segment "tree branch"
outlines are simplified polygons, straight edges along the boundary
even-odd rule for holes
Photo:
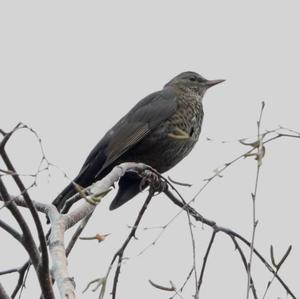
[[[218,226],[215,222],[204,217],[188,204],[185,204],[178,200],[169,190],[165,190],[164,192],[173,203],[178,206],[185,211],[188,210],[191,216],[197,221],[199,221],[217,230],[217,232],[222,232],[231,237],[235,237],[241,241],[249,247],[251,246],[251,243],[246,239],[239,234],[230,229],[224,227]],[[253,252],[258,258],[266,267],[276,278],[287,292],[292,298],[296,299],[296,297],[290,289],[273,268],[259,252],[254,247]]]
[[[235,246],[236,250],[238,250],[239,253],[241,258],[247,274],[247,278],[248,276],[248,270],[247,261],[245,255],[240,246],[234,237],[231,237],[232,240]],[[250,288],[252,291],[252,292],[254,299],[258,299],[257,295],[256,290],[252,276],[250,274]]]
[[[7,203],[9,201],[10,197],[0,176],[0,200],[1,200],[8,204],[6,206],[10,211],[18,223],[23,233],[23,235],[24,245],[31,259],[32,263],[37,270],[40,263],[40,258],[39,253],[30,230],[26,222],[15,203],[11,201]]]
[[[73,279],[69,276],[67,266],[67,254],[70,250],[67,252],[64,246],[64,232],[83,219],[87,220],[93,212],[97,205],[90,203],[93,198],[99,200],[106,195],[111,186],[123,176],[126,171],[131,170],[139,171],[147,169],[147,165],[140,163],[124,163],[115,167],[106,177],[85,189],[90,195],[86,197],[86,200],[76,208],[67,214],[60,214],[52,204],[47,211],[47,216],[49,217],[51,225],[51,232],[49,238],[49,247],[53,265],[52,271],[54,280],[56,281],[62,298],[68,297],[70,299],[75,297],[75,287]],[[73,246],[74,242],[70,244]]]
[[[10,299],[10,298],[3,287],[0,281],[0,298],[3,299]]]
[[[5,151],[5,146],[7,142],[14,132],[18,129],[22,127],[22,124],[18,124],[11,132],[4,136],[4,137],[0,144],[0,154],[8,170],[13,173],[12,176],[21,193],[22,194],[32,216],[36,227],[40,244],[41,256],[41,260],[37,263],[33,262],[38,275],[43,295],[45,299],[49,298],[50,299],[54,298],[50,276],[49,269],[49,261],[46,241],[43,229],[38,214],[24,185],[18,174]],[[4,192],[7,194],[1,195],[8,200],[8,193]],[[34,242],[31,237],[30,243]],[[26,244],[26,236],[25,237],[24,241]]]
[[[49,263],[48,254],[45,236],[38,214],[26,189],[23,183],[18,175],[12,175],[13,178],[21,193],[22,194],[32,216],[37,230],[40,244],[42,262],[39,266],[39,271],[42,275],[43,280],[45,284],[49,285],[50,281],[49,280]],[[6,165],[8,170],[17,173],[8,156],[3,148],[1,152],[1,156],[3,160]],[[47,293],[49,290],[49,286],[48,288]]]
[[[112,298],[115,299],[116,295],[118,280],[120,273],[123,256],[125,250],[127,246],[133,237],[135,237],[135,234],[139,224],[153,196],[154,192],[151,188],[149,192],[149,193],[142,207],[134,224],[127,238],[120,249],[115,254],[111,263],[111,265],[113,264],[116,258],[118,258],[118,262],[117,267],[114,278],[113,285],[112,294]]]
[[[0,227],[2,228],[12,236],[19,242],[24,246],[23,241],[22,235],[14,229],[14,228],[7,224],[3,221],[0,218]]]
[[[214,242],[217,231],[218,230],[214,229],[205,254],[203,260],[203,262],[199,279],[197,287],[197,292],[195,298],[199,298],[199,293],[202,283],[205,270],[209,254],[212,247],[213,243]]]

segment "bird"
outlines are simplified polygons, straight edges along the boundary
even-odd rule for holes
[[[117,165],[124,162],[134,162],[147,164],[160,173],[164,173],[173,167],[191,152],[199,138],[204,114],[202,100],[207,89],[224,81],[223,79],[213,80],[206,79],[195,72],[187,71],[181,73],[173,78],[160,90],[152,93],[141,100],[109,130],[90,152],[77,176],[52,202],[60,212],[68,199],[77,193],[74,183],[84,188],[103,178]],[[118,191],[109,208],[111,210],[118,208],[127,202],[140,192],[141,177],[137,173],[127,172],[120,178]]]

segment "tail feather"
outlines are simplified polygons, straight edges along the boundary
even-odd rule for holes
[[[120,206],[124,204],[135,196],[141,191],[140,189],[140,185],[141,179],[137,174],[132,172],[128,172],[120,179],[119,184],[119,188],[117,194],[110,205],[109,209],[112,210],[119,208]]]
[[[137,173],[129,172],[119,179],[119,186],[117,194],[110,205],[109,209],[112,210],[116,209],[124,204],[135,196],[141,191],[140,186],[141,179]],[[67,213],[71,205],[65,205],[67,200],[77,193],[73,183],[70,183],[55,199],[52,204],[55,205],[60,212]],[[81,173],[73,180],[78,184],[84,188],[92,183],[85,178],[90,177],[85,173]]]
[[[52,203],[53,205],[57,207],[58,211],[61,211],[64,205],[67,200],[68,199],[77,193],[77,192],[75,189],[73,184],[71,182],[55,199]]]

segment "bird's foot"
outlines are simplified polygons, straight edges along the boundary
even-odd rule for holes
[[[103,197],[104,197],[112,190],[111,188],[103,192],[97,193],[96,191],[95,193],[88,196],[84,196],[85,200],[92,205],[96,205],[99,204],[99,203]]]
[[[147,169],[141,173],[142,181],[141,179],[140,185],[140,189],[141,191],[145,189],[148,185],[149,186],[153,189],[154,192],[160,193],[167,189],[167,183],[161,179],[161,178],[158,173],[156,173],[149,169]]]

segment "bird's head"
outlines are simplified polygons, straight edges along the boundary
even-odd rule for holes
[[[201,100],[203,96],[207,90],[208,89],[213,86],[220,83],[226,81],[222,79],[214,80],[208,80],[203,77],[197,73],[189,71],[188,72],[184,72],[180,74],[175,77],[164,86],[166,87],[170,86],[176,89],[178,89],[194,93],[199,96]]]

